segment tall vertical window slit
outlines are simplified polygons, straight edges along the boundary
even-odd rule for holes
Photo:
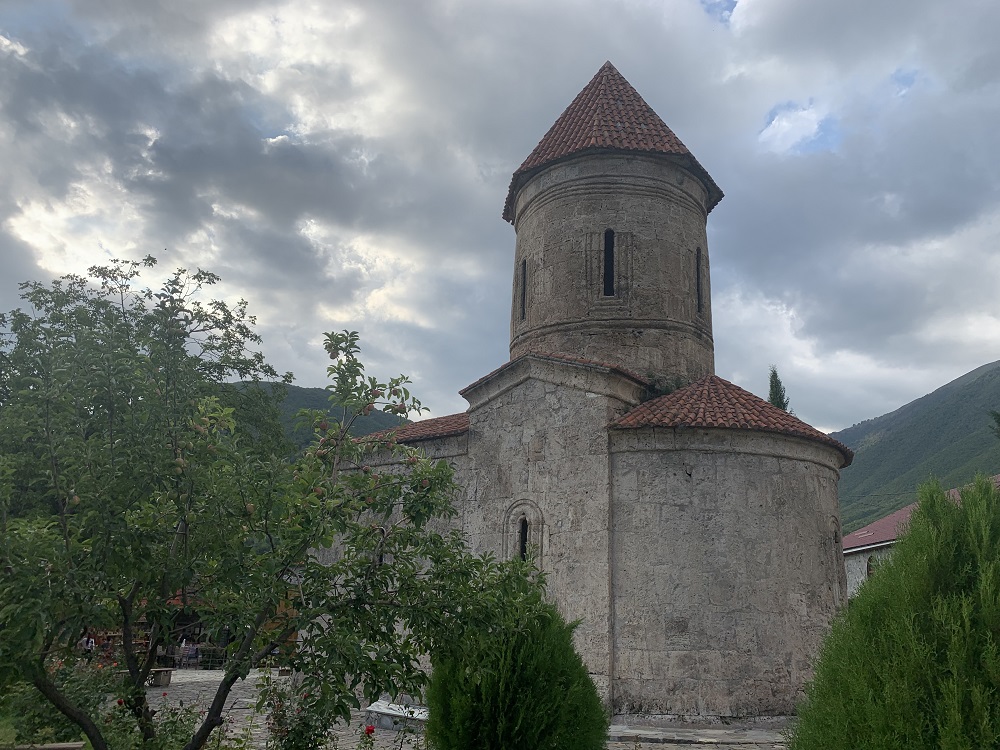
[[[528,542],[529,524],[527,518],[522,516],[520,520],[518,543],[519,555],[521,560],[527,560],[528,552]]]
[[[522,259],[521,263],[520,274],[520,320],[525,320],[526,316],[526,298],[527,276],[526,259]]]
[[[615,237],[613,229],[607,229],[604,234],[603,271],[603,295],[609,297],[615,295]]]
[[[696,287],[697,309],[698,314],[703,313],[704,309],[703,296],[702,271],[702,251],[700,247],[696,249]]]

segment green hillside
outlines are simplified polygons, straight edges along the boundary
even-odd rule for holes
[[[312,428],[296,425],[295,416],[302,409],[314,409],[324,411],[337,421],[342,421],[346,416],[341,409],[332,407],[329,400],[329,393],[323,388],[311,388],[286,385],[286,396],[279,406],[279,412],[286,436],[299,451],[311,442],[313,435]],[[409,422],[398,416],[379,411],[373,411],[370,415],[358,417],[352,425],[351,432],[355,437],[391,428]],[[267,388],[274,387],[269,384],[262,384]]]
[[[845,533],[858,528],[914,501],[917,486],[931,476],[937,477],[946,488],[969,482],[977,472],[1000,474],[1000,443],[989,428],[994,424],[988,412],[1000,409],[1000,361],[983,366],[890,413],[830,435],[855,450],[854,463],[842,472],[840,484],[841,517]]]

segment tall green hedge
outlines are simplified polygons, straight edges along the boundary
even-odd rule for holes
[[[1000,494],[986,477],[981,476],[961,493],[961,503],[953,502],[936,482],[921,487],[919,505],[911,519],[909,529],[833,626],[822,652],[790,745],[790,750],[861,750],[865,748],[960,749],[1000,748]]]
[[[608,719],[586,667],[574,649],[572,635],[575,625],[566,624],[553,605],[536,603],[528,607],[519,606],[502,616],[502,622],[489,632],[481,631],[449,654],[435,658],[428,694],[429,718],[426,735],[436,750],[603,750],[607,741]]]

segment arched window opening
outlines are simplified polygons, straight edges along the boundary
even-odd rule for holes
[[[615,232],[611,229],[607,229],[604,234],[603,271],[603,295],[607,297],[615,296]]]
[[[527,277],[526,259],[522,259],[520,270],[520,299],[519,303],[520,307],[520,320],[525,320],[526,316],[526,299]]]
[[[504,517],[504,530],[502,548],[503,559],[511,560],[516,559],[526,560],[530,556],[539,569],[543,568],[544,554],[544,520],[540,509],[532,500],[524,498],[516,501],[507,510]]]
[[[866,568],[866,576],[869,577],[871,576],[874,570],[874,559],[875,561],[874,555],[870,555],[867,561]]]
[[[697,312],[700,314],[704,312],[702,274],[702,251],[700,247],[696,249],[696,286]]]

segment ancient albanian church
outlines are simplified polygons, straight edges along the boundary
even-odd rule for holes
[[[568,619],[579,619],[577,646],[616,715],[649,714],[667,717],[775,716],[791,714],[831,618],[846,598],[837,495],[839,471],[853,460],[849,448],[715,374],[706,218],[724,194],[684,145],[610,63],[604,64],[514,173],[502,215],[516,229],[509,362],[461,391],[469,406],[467,412],[414,423],[400,431],[399,438],[453,464],[461,487],[460,522],[475,549],[510,557],[533,551],[548,576],[550,594]],[[655,383],[690,384],[655,398]]]

